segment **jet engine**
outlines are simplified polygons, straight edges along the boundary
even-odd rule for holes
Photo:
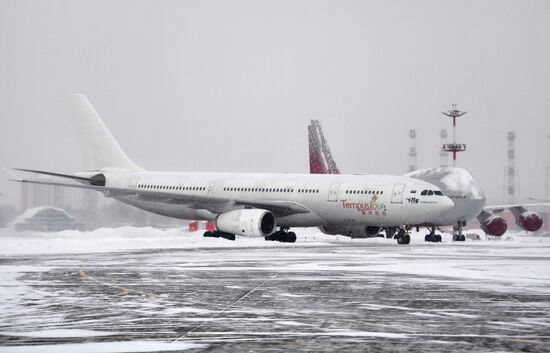
[[[323,234],[332,235],[337,235],[339,234],[338,231],[336,231],[334,227],[326,226],[322,226],[318,228]]]
[[[493,215],[484,219],[480,224],[481,229],[488,235],[500,237],[506,232],[507,228],[507,222],[502,216]]]
[[[323,233],[328,234],[334,235],[339,234],[353,238],[363,238],[376,237],[380,231],[380,227],[376,226],[363,226],[359,225],[353,226],[332,226],[328,225],[322,227]]]
[[[538,231],[542,226],[543,221],[541,216],[536,212],[526,210],[520,214],[516,216],[516,223],[521,229],[532,232]]]
[[[380,227],[374,226],[368,226],[366,227],[365,228],[366,234],[370,237],[374,237],[378,235],[380,231]]]
[[[264,237],[273,233],[276,227],[276,223],[275,216],[270,211],[259,209],[241,209],[223,213],[218,216],[216,220],[216,227],[219,231],[232,234],[254,237]]]

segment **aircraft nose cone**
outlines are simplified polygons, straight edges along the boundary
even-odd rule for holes
[[[445,212],[450,210],[454,208],[454,203],[449,197],[445,196],[440,199],[440,208],[442,212]]]

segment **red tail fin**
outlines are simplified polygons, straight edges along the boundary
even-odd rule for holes
[[[310,170],[310,174],[340,174],[338,167],[333,159],[327,142],[325,138],[319,120],[311,120],[311,124],[308,126],[309,146]]]
[[[316,133],[313,125],[308,126],[309,140],[309,154],[310,174],[327,174],[327,172],[322,155],[321,154],[320,142]]]

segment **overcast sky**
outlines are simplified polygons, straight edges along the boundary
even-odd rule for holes
[[[468,144],[468,151],[459,157],[458,165],[467,168],[478,179],[492,203],[502,203],[507,130],[517,133],[517,159],[521,196],[544,197],[546,170],[549,156],[550,66],[550,1],[461,1],[296,1],[134,1],[0,1],[0,166],[75,172],[82,168],[68,97],[69,93],[85,93],[128,155],[140,166],[150,170],[261,172],[308,172],[307,125],[311,118],[320,119],[340,169],[346,173],[406,173],[408,164],[408,129],[417,128],[419,168],[439,166],[439,129],[451,127],[451,121],[440,114],[454,103],[469,113],[458,123],[458,141]],[[0,177],[0,203],[19,203],[19,186]]]

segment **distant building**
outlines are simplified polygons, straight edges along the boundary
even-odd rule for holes
[[[86,223],[87,227],[113,227],[129,225],[134,226],[152,226],[158,228],[187,227],[187,221],[156,215],[133,207],[104,196],[99,192],[92,190],[39,184],[21,183],[21,214],[30,208],[43,207],[57,208],[64,210],[82,222]],[[49,181],[52,179],[45,177],[38,177],[34,180]]]
[[[45,207],[38,207],[26,210],[22,215],[16,218],[13,222],[14,229],[18,231],[30,230],[35,231],[59,231],[71,229],[83,229],[83,223],[77,223],[74,218],[70,216],[67,212],[59,208],[49,207],[43,206]]]
[[[97,192],[92,190],[46,185],[21,183],[21,212],[24,212],[26,209],[41,206],[51,206],[68,210],[85,210],[91,215],[99,213],[101,200],[105,198]],[[43,178],[37,178],[38,181]]]

